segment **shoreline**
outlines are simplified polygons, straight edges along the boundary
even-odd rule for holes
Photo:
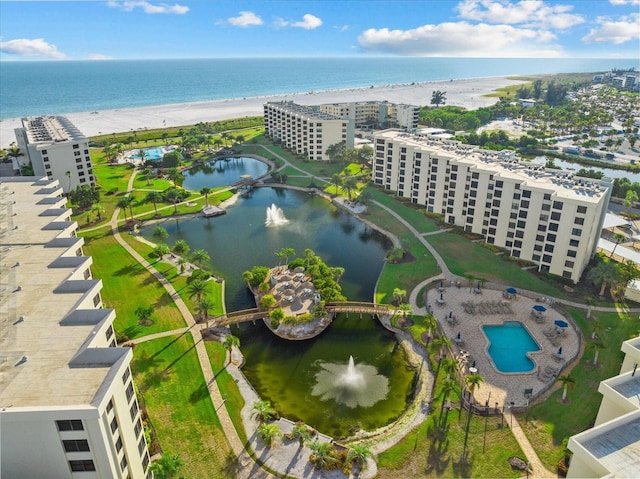
[[[212,122],[234,118],[263,115],[263,104],[269,101],[293,101],[302,105],[314,105],[324,103],[336,103],[362,101],[387,101],[401,104],[428,105],[433,91],[438,90],[446,92],[446,105],[463,107],[473,109],[492,105],[498,101],[494,96],[490,98],[483,96],[505,86],[521,84],[526,81],[510,79],[505,76],[420,82],[408,84],[395,84],[354,88],[290,93],[161,105],[59,114],[66,117],[87,137],[130,131],[185,126],[203,122]],[[7,148],[15,139],[14,129],[22,126],[20,118],[0,119],[0,148]]]

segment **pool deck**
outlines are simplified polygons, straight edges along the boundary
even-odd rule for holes
[[[546,302],[534,300],[517,294],[507,299],[503,290],[481,289],[479,294],[474,287],[457,286],[446,283],[441,292],[437,285],[428,292],[427,301],[432,313],[451,342],[453,351],[459,359],[461,371],[464,375],[472,374],[469,369],[475,359],[477,371],[484,379],[473,395],[476,403],[484,404],[488,401],[492,408],[497,403],[500,408],[513,402],[517,408],[528,405],[525,389],[532,389],[532,400],[553,385],[556,377],[563,374],[562,369],[579,354],[580,337],[571,320],[565,317]],[[502,373],[497,370],[487,352],[489,343],[482,329],[482,325],[499,325],[506,321],[520,321],[540,346],[540,351],[529,353],[535,364],[534,371],[527,373]],[[562,333],[557,333],[554,324],[555,319],[562,319],[570,324]],[[541,304],[548,309],[536,317],[532,310],[533,304]],[[463,343],[455,343],[459,331]],[[555,357],[561,346],[562,358]],[[469,354],[466,360],[460,354],[465,351]],[[448,320],[450,312],[455,320]],[[438,304],[442,293],[443,304]]]

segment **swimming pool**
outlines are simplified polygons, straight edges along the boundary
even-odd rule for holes
[[[145,153],[145,160],[153,160],[155,161],[160,160],[164,157],[165,149],[161,147],[151,147],[149,148],[144,148],[143,150]],[[139,151],[140,150],[136,150],[132,155],[131,153],[131,158],[138,159],[140,158]]]
[[[507,321],[500,325],[488,325],[481,327],[489,342],[488,353],[498,371],[505,373],[525,373],[533,371],[535,364],[526,354],[532,352],[540,351],[540,347],[521,322],[513,321]]]

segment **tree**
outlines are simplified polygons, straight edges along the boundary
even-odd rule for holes
[[[13,142],[7,150],[7,155],[17,161],[20,156],[24,156],[24,155],[19,147],[14,143]]]
[[[208,253],[203,249],[197,249],[192,252],[190,256],[191,261],[197,265],[201,269],[203,269],[204,265],[210,261],[210,257]]]
[[[163,200],[163,195],[158,191],[151,191],[149,192],[148,192],[145,198],[145,202],[149,202],[153,203],[156,218],[158,216],[157,203]]]
[[[452,375],[454,375],[458,368],[458,361],[453,358],[445,357],[440,363],[440,367],[446,374],[446,379],[450,379]]]
[[[177,239],[179,240],[176,240],[172,248],[172,250],[175,254],[180,255],[186,255],[190,252],[190,247],[186,240],[181,239]]]
[[[366,463],[367,459],[373,456],[371,449],[365,444],[354,444],[349,446],[347,454],[347,461],[351,462],[355,462],[362,470],[366,469]]]
[[[335,194],[338,195],[339,193],[339,188],[342,183],[342,176],[338,173],[334,173],[331,177],[331,181],[335,186]]]
[[[405,301],[407,291],[400,288],[396,287],[393,291],[393,293],[394,302],[398,305]]]
[[[281,261],[282,260],[284,259],[284,264],[288,264],[288,260],[289,256],[291,256],[295,255],[295,251],[293,248],[289,247],[283,247],[279,252],[275,253]]]
[[[357,179],[352,176],[348,176],[350,177],[345,178],[343,182],[343,188],[347,190],[349,202],[352,198],[352,191],[357,189]]]
[[[135,309],[134,313],[137,319],[139,324],[144,325],[148,325],[153,324],[151,317],[154,311],[154,306],[140,306]]]
[[[185,258],[181,257],[179,257],[177,261],[180,271],[181,274],[184,273],[186,265],[188,262]]]
[[[558,376],[557,381],[561,383],[564,389],[563,388],[563,393],[561,399],[564,403],[566,400],[567,392],[568,388],[574,389],[575,385],[575,380],[571,375],[567,374],[567,375]]]
[[[625,235],[620,233],[616,233],[614,236],[615,245],[609,257],[610,258],[612,258],[618,245],[626,240],[626,236]]]
[[[226,350],[227,350],[229,358],[229,363],[231,360],[231,354],[233,347],[239,348],[240,344],[240,340],[237,336],[231,335],[227,335],[222,343]]]
[[[125,220],[127,220],[127,208],[129,208],[131,221],[132,220],[133,222],[133,219],[132,204],[134,200],[132,196],[127,196],[120,198],[117,203],[117,207],[123,209],[125,213]]]
[[[177,205],[181,200],[181,196],[177,189],[178,188],[172,188],[168,190],[167,190],[164,195],[165,199],[170,202],[173,203],[174,207],[174,214],[178,214]]]
[[[330,442],[321,442],[316,439],[309,447],[313,452],[310,457],[310,461],[314,465],[316,469],[323,469],[338,462],[338,459],[334,457],[334,449]]]
[[[212,190],[208,187],[203,187],[200,191],[200,195],[201,193],[204,197],[205,195],[205,205],[207,206],[209,205],[208,200],[208,196]]]
[[[193,279],[188,285],[187,289],[188,293],[190,299],[195,297],[196,302],[199,302],[202,298],[204,294],[208,292],[209,288],[209,282],[201,279]]]
[[[197,302],[196,308],[196,312],[200,319],[200,321],[204,320],[206,327],[207,334],[209,331],[209,315],[215,306],[215,304],[210,298],[204,297]]]
[[[259,400],[254,403],[252,408],[251,417],[261,422],[266,422],[276,417],[277,415],[270,402],[265,400]]]
[[[159,243],[164,241],[169,235],[166,229],[159,225],[157,225],[154,229],[152,233],[152,236],[156,243]]]
[[[449,411],[447,407],[447,413],[444,415],[444,411],[447,406],[449,397],[451,393],[458,393],[459,391],[458,385],[456,381],[449,379],[445,379],[442,384],[442,386],[439,398],[442,402],[441,403],[441,409],[438,420],[439,426],[443,431],[446,427],[447,420]]]
[[[160,259],[162,259],[165,255],[169,253],[170,249],[166,243],[161,243],[157,244],[153,251],[154,254]]]
[[[274,306],[277,302],[277,301],[273,295],[269,294],[266,294],[260,299],[259,304],[260,309],[269,309]]]
[[[91,207],[96,203],[100,202],[100,195],[99,191],[96,187],[88,185],[82,185],[69,192],[69,199],[72,205],[76,205],[81,209],[87,209]]]
[[[331,162],[339,162],[343,161],[346,148],[346,145],[343,143],[337,143],[329,146],[325,152]]]
[[[176,167],[172,167],[167,170],[167,174],[166,175],[168,179],[172,181],[174,185],[179,186],[181,183],[181,179],[183,178],[182,174],[178,168]]]
[[[628,216],[628,210],[633,207],[634,203],[638,201],[638,195],[636,191],[632,190],[627,190],[624,201],[624,204],[625,212]]]
[[[269,424],[263,423],[258,427],[257,431],[260,436],[267,447],[270,447],[275,439],[282,437],[282,433],[279,428],[277,424],[273,423]]]
[[[446,100],[446,92],[442,92],[442,91],[437,90],[432,92],[431,103],[430,101],[431,104],[436,106],[436,109],[441,104],[445,104]]]
[[[587,278],[597,286],[601,286],[599,296],[603,297],[607,286],[610,286],[617,282],[619,278],[619,273],[614,263],[607,261],[602,261],[588,273]]]
[[[593,341],[590,345],[590,349],[594,350],[595,354],[594,353],[593,365],[597,367],[598,361],[599,351],[607,346],[603,343],[599,341]]]
[[[443,358],[443,354],[444,348],[450,348],[451,346],[451,340],[445,335],[441,335],[433,341],[434,346],[435,346],[439,348],[439,356]]]
[[[171,479],[176,477],[180,469],[184,466],[184,462],[179,455],[170,455],[165,453],[158,460],[151,463],[150,469],[153,473],[153,477],[156,479]]]
[[[484,379],[481,375],[475,374],[465,376],[465,382],[467,386],[469,393],[469,408],[467,421],[465,433],[465,437],[463,449],[463,455],[466,455],[468,438],[471,419],[472,411],[473,394],[476,388],[479,387],[480,383],[484,382]]]
[[[97,216],[98,221],[100,221],[102,218],[102,213],[106,212],[105,211],[104,207],[98,204],[94,204],[91,209]]]
[[[292,438],[298,438],[300,448],[303,447],[304,443],[308,441],[312,437],[309,429],[304,423],[298,422],[293,427],[291,433]]]

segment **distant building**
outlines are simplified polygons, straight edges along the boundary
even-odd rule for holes
[[[150,459],[130,368],[132,349],[117,346],[113,325],[115,310],[104,307],[101,296],[102,282],[91,274],[92,257],[83,254],[84,239],[76,236],[77,223],[73,221],[58,181],[31,177],[2,178],[0,186],[0,241],[3,247],[0,274],[0,475],[3,479],[24,478],[151,478]]]
[[[570,438],[567,446],[573,452],[567,478],[589,478],[638,477],[640,469],[640,371],[636,370],[640,362],[640,336],[622,343],[621,349],[625,354],[619,375],[601,382],[598,390],[603,396],[596,420],[593,427]]]
[[[534,107],[537,103],[538,102],[534,99],[518,99],[519,104],[524,108],[529,108]]]
[[[548,272],[578,282],[585,268],[595,253],[611,192],[611,181],[574,177],[572,173],[521,163],[513,151],[490,151],[455,141],[415,135],[397,130],[385,130],[374,134],[374,155],[373,182],[416,204],[425,206],[428,211],[442,215],[445,222],[483,236],[487,243],[506,248],[510,255],[536,263],[540,272]]]
[[[289,150],[310,160],[328,160],[326,153],[329,146],[341,143],[350,148],[354,147],[354,121],[345,117],[341,117],[321,111],[319,108],[299,105],[292,102],[284,101],[280,102],[269,102],[264,105],[264,114],[265,134],[274,140],[279,141]]]
[[[15,129],[17,144],[24,156],[17,158],[20,165],[31,164],[35,176],[58,180],[65,194],[81,185],[95,186],[95,179],[89,151],[89,140],[64,116],[40,116],[22,119],[22,127]]]
[[[322,111],[340,117],[347,117],[354,120],[356,128],[386,128],[392,126],[411,130],[418,127],[420,106],[401,104],[395,104],[384,101],[368,101],[366,102],[352,102],[325,104],[317,106]]]

